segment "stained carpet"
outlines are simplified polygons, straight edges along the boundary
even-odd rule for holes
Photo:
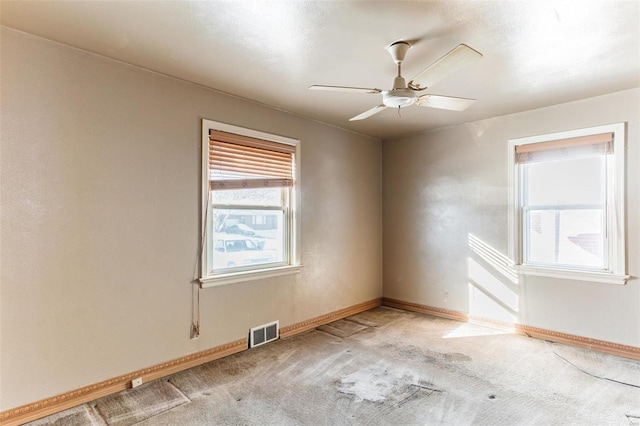
[[[143,386],[100,399],[94,406],[96,410],[101,416],[105,423],[110,426],[127,426],[135,424],[171,409],[190,402],[188,398],[174,386],[170,383],[166,381],[156,381]]]
[[[342,319],[319,327],[316,329],[326,333],[342,338],[348,337],[356,333],[361,332],[370,328],[370,326],[364,325],[360,323],[352,321]]]
[[[103,421],[98,416],[87,404],[69,409],[60,413],[55,414],[43,419],[38,420],[28,424],[32,426],[43,426],[47,425],[54,426],[71,426],[104,425]]]
[[[386,308],[377,308],[330,325],[341,336],[316,329],[284,340],[280,340],[184,371],[158,382],[88,404],[87,413],[76,411],[79,418],[113,424],[168,425],[440,425],[631,425],[640,424],[640,362],[440,318]]]

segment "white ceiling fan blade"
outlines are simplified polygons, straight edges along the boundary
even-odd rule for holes
[[[416,105],[424,107],[428,107],[456,111],[463,111],[474,103],[475,99],[462,98],[437,95],[427,94],[419,97],[416,101]]]
[[[386,108],[387,107],[383,104],[382,104],[368,110],[350,119],[349,121],[353,121],[362,120],[376,114]]]
[[[460,44],[455,48],[442,57],[434,63],[419,73],[408,83],[408,87],[414,90],[423,90],[434,85],[434,84],[484,56],[481,53],[464,44]]]
[[[313,85],[308,88],[311,90],[337,91],[348,92],[355,92],[373,94],[381,93],[382,91],[381,89],[373,88],[346,87],[340,86],[314,85]]]

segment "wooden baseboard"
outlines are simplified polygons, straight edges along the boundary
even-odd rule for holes
[[[317,327],[358,313],[380,306],[383,303],[381,298],[371,300],[339,310],[308,320],[284,327],[280,328],[280,338],[287,338],[306,331],[313,329]]]
[[[204,363],[243,351],[248,348],[248,340],[244,338],[239,340],[144,369],[135,371],[121,376],[91,385],[69,392],[15,408],[0,412],[0,425],[7,426],[20,425],[67,409],[130,388],[132,379],[142,377],[144,383],[152,381]]]
[[[631,346],[589,338],[564,333],[520,324],[511,323],[490,319],[480,317],[476,317],[460,312],[388,298],[382,298],[382,305],[435,316],[466,322],[513,332],[536,338],[589,349],[633,359],[640,360],[640,347]]]
[[[411,311],[455,320],[463,322],[468,322],[469,316],[466,314],[459,312],[445,309],[432,307],[415,303],[407,302],[395,299],[383,298],[382,303],[383,306],[391,307]]]

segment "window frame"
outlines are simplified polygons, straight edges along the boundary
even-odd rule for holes
[[[626,122],[520,138],[510,139],[508,145],[509,185],[509,255],[520,274],[615,284],[625,284],[629,277],[626,272],[625,171],[626,131]],[[576,266],[566,267],[524,262],[526,239],[524,229],[525,223],[523,202],[525,181],[524,176],[523,165],[517,163],[516,146],[601,134],[603,133],[613,133],[613,152],[607,160],[606,185],[606,198],[604,228],[606,242],[604,255],[608,262],[607,269],[603,270]]]
[[[201,176],[201,230],[200,283],[202,288],[298,273],[300,269],[300,169],[300,140],[254,130],[202,118],[202,153]],[[293,186],[289,187],[285,222],[287,223],[283,244],[286,245],[289,255],[285,263],[280,262],[214,273],[211,259],[215,251],[213,245],[213,204],[210,199],[209,188],[209,137],[211,130],[215,130],[292,146],[296,148],[293,158]]]

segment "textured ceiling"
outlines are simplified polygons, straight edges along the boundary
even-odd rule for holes
[[[132,64],[381,139],[388,139],[445,126],[556,104],[640,86],[640,2],[636,1],[311,1],[151,1],[63,1],[33,2],[4,0],[0,2],[1,24]],[[413,43],[402,69],[407,80],[459,44],[465,43],[484,54],[483,59],[429,88],[425,93],[474,98],[479,101],[462,113],[414,106],[400,110],[388,109],[366,120],[351,123],[347,119],[381,103],[381,94],[323,92],[307,90],[313,84],[390,88],[397,69],[384,47],[401,38]]]

